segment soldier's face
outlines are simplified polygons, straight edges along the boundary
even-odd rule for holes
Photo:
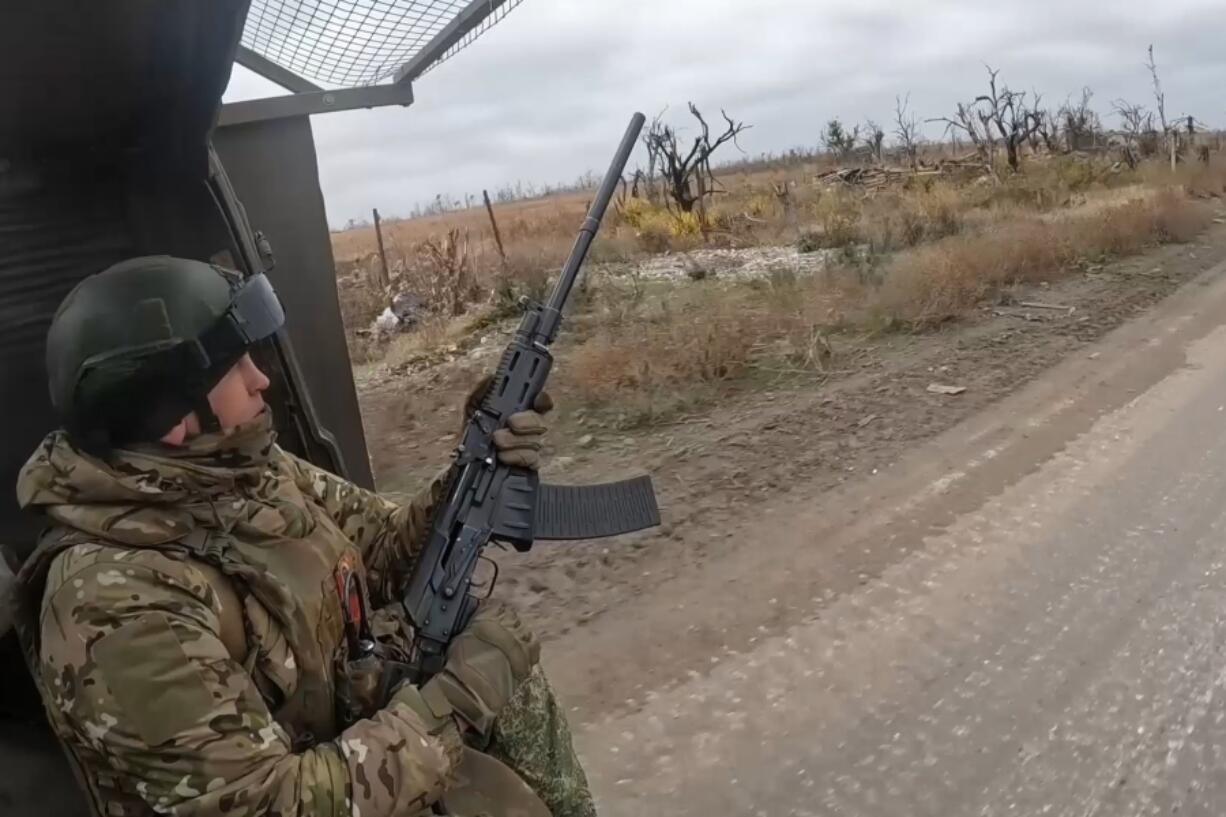
[[[212,409],[218,419],[223,431],[227,432],[240,425],[254,420],[266,407],[261,393],[270,385],[269,379],[256,365],[249,355],[245,355],[223,377],[210,392],[208,398]],[[173,445],[180,445],[187,439],[200,433],[202,429],[198,418],[194,412],[162,438],[163,442]]]

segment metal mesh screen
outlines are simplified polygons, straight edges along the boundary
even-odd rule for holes
[[[335,88],[374,84],[386,78],[414,56],[471,4],[471,0],[252,0],[242,40],[242,44],[269,60],[304,77]],[[517,6],[522,0],[486,1],[489,13],[431,65],[437,65],[468,45]]]
[[[480,25],[467,33],[458,41],[448,48],[446,52],[426,68],[427,71],[448,59],[465,48],[491,27],[502,20],[509,12],[519,5],[522,0],[508,0],[495,9],[486,17],[482,21]]]

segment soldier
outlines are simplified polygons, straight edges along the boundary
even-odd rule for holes
[[[281,306],[264,275],[245,278],[210,264],[162,256],[130,259],[84,280],[63,300],[48,332],[47,359],[52,400],[65,426],[45,439],[21,471],[17,493],[22,507],[42,512],[50,524],[20,574],[19,633],[50,721],[98,814],[116,817],[156,814],[401,817],[432,809],[460,777],[496,759],[515,769],[514,786],[528,785],[555,817],[595,814],[563,713],[538,665],[539,645],[510,608],[487,600],[451,646],[445,670],[424,685],[381,689],[383,661],[408,659],[411,630],[396,599],[425,535],[440,481],[400,508],[278,448],[262,392],[270,384],[247,351],[282,325]],[[538,466],[547,400],[515,418],[495,439],[503,461],[531,468]]]

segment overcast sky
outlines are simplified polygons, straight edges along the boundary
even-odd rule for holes
[[[386,215],[404,215],[441,192],[457,197],[521,181],[539,184],[572,180],[588,170],[602,173],[633,110],[652,116],[668,106],[667,118],[688,128],[687,100],[717,119],[719,107],[752,126],[739,141],[749,155],[818,144],[824,122],[835,115],[849,123],[871,117],[885,124],[892,116],[895,95],[910,93],[912,106],[921,118],[949,115],[955,102],[985,89],[987,61],[1013,89],[1038,89],[1053,106],[1086,84],[1094,89],[1097,108],[1106,115],[1114,98],[1153,103],[1144,61],[1146,44],[1154,43],[1170,116],[1189,112],[1213,126],[1226,125],[1226,4],[1221,0],[1035,0],[1010,4],[960,0],[526,0],[470,48],[416,81],[414,106],[320,115],[313,118],[323,188],[331,224],[368,217],[373,206]],[[276,87],[237,67],[226,100],[265,96]]]

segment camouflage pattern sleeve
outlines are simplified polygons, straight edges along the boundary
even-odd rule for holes
[[[364,489],[287,452],[282,452],[300,488],[315,498],[344,533],[360,550],[367,570],[368,590],[373,607],[380,607],[397,599],[419,554],[428,531],[432,512],[442,494],[446,470],[441,470],[429,484],[405,505],[399,505],[373,492]]]
[[[425,808],[450,782],[458,750],[433,737],[412,707],[395,699],[372,719],[360,721],[334,739],[295,751],[286,732],[276,723],[244,667],[233,660],[220,639],[218,597],[192,564],[149,551],[128,552],[78,545],[69,571],[61,564],[49,582],[41,624],[40,669],[66,739],[85,755],[111,767],[108,771],[158,813],[194,817],[252,814],[307,817],[401,817]]]

